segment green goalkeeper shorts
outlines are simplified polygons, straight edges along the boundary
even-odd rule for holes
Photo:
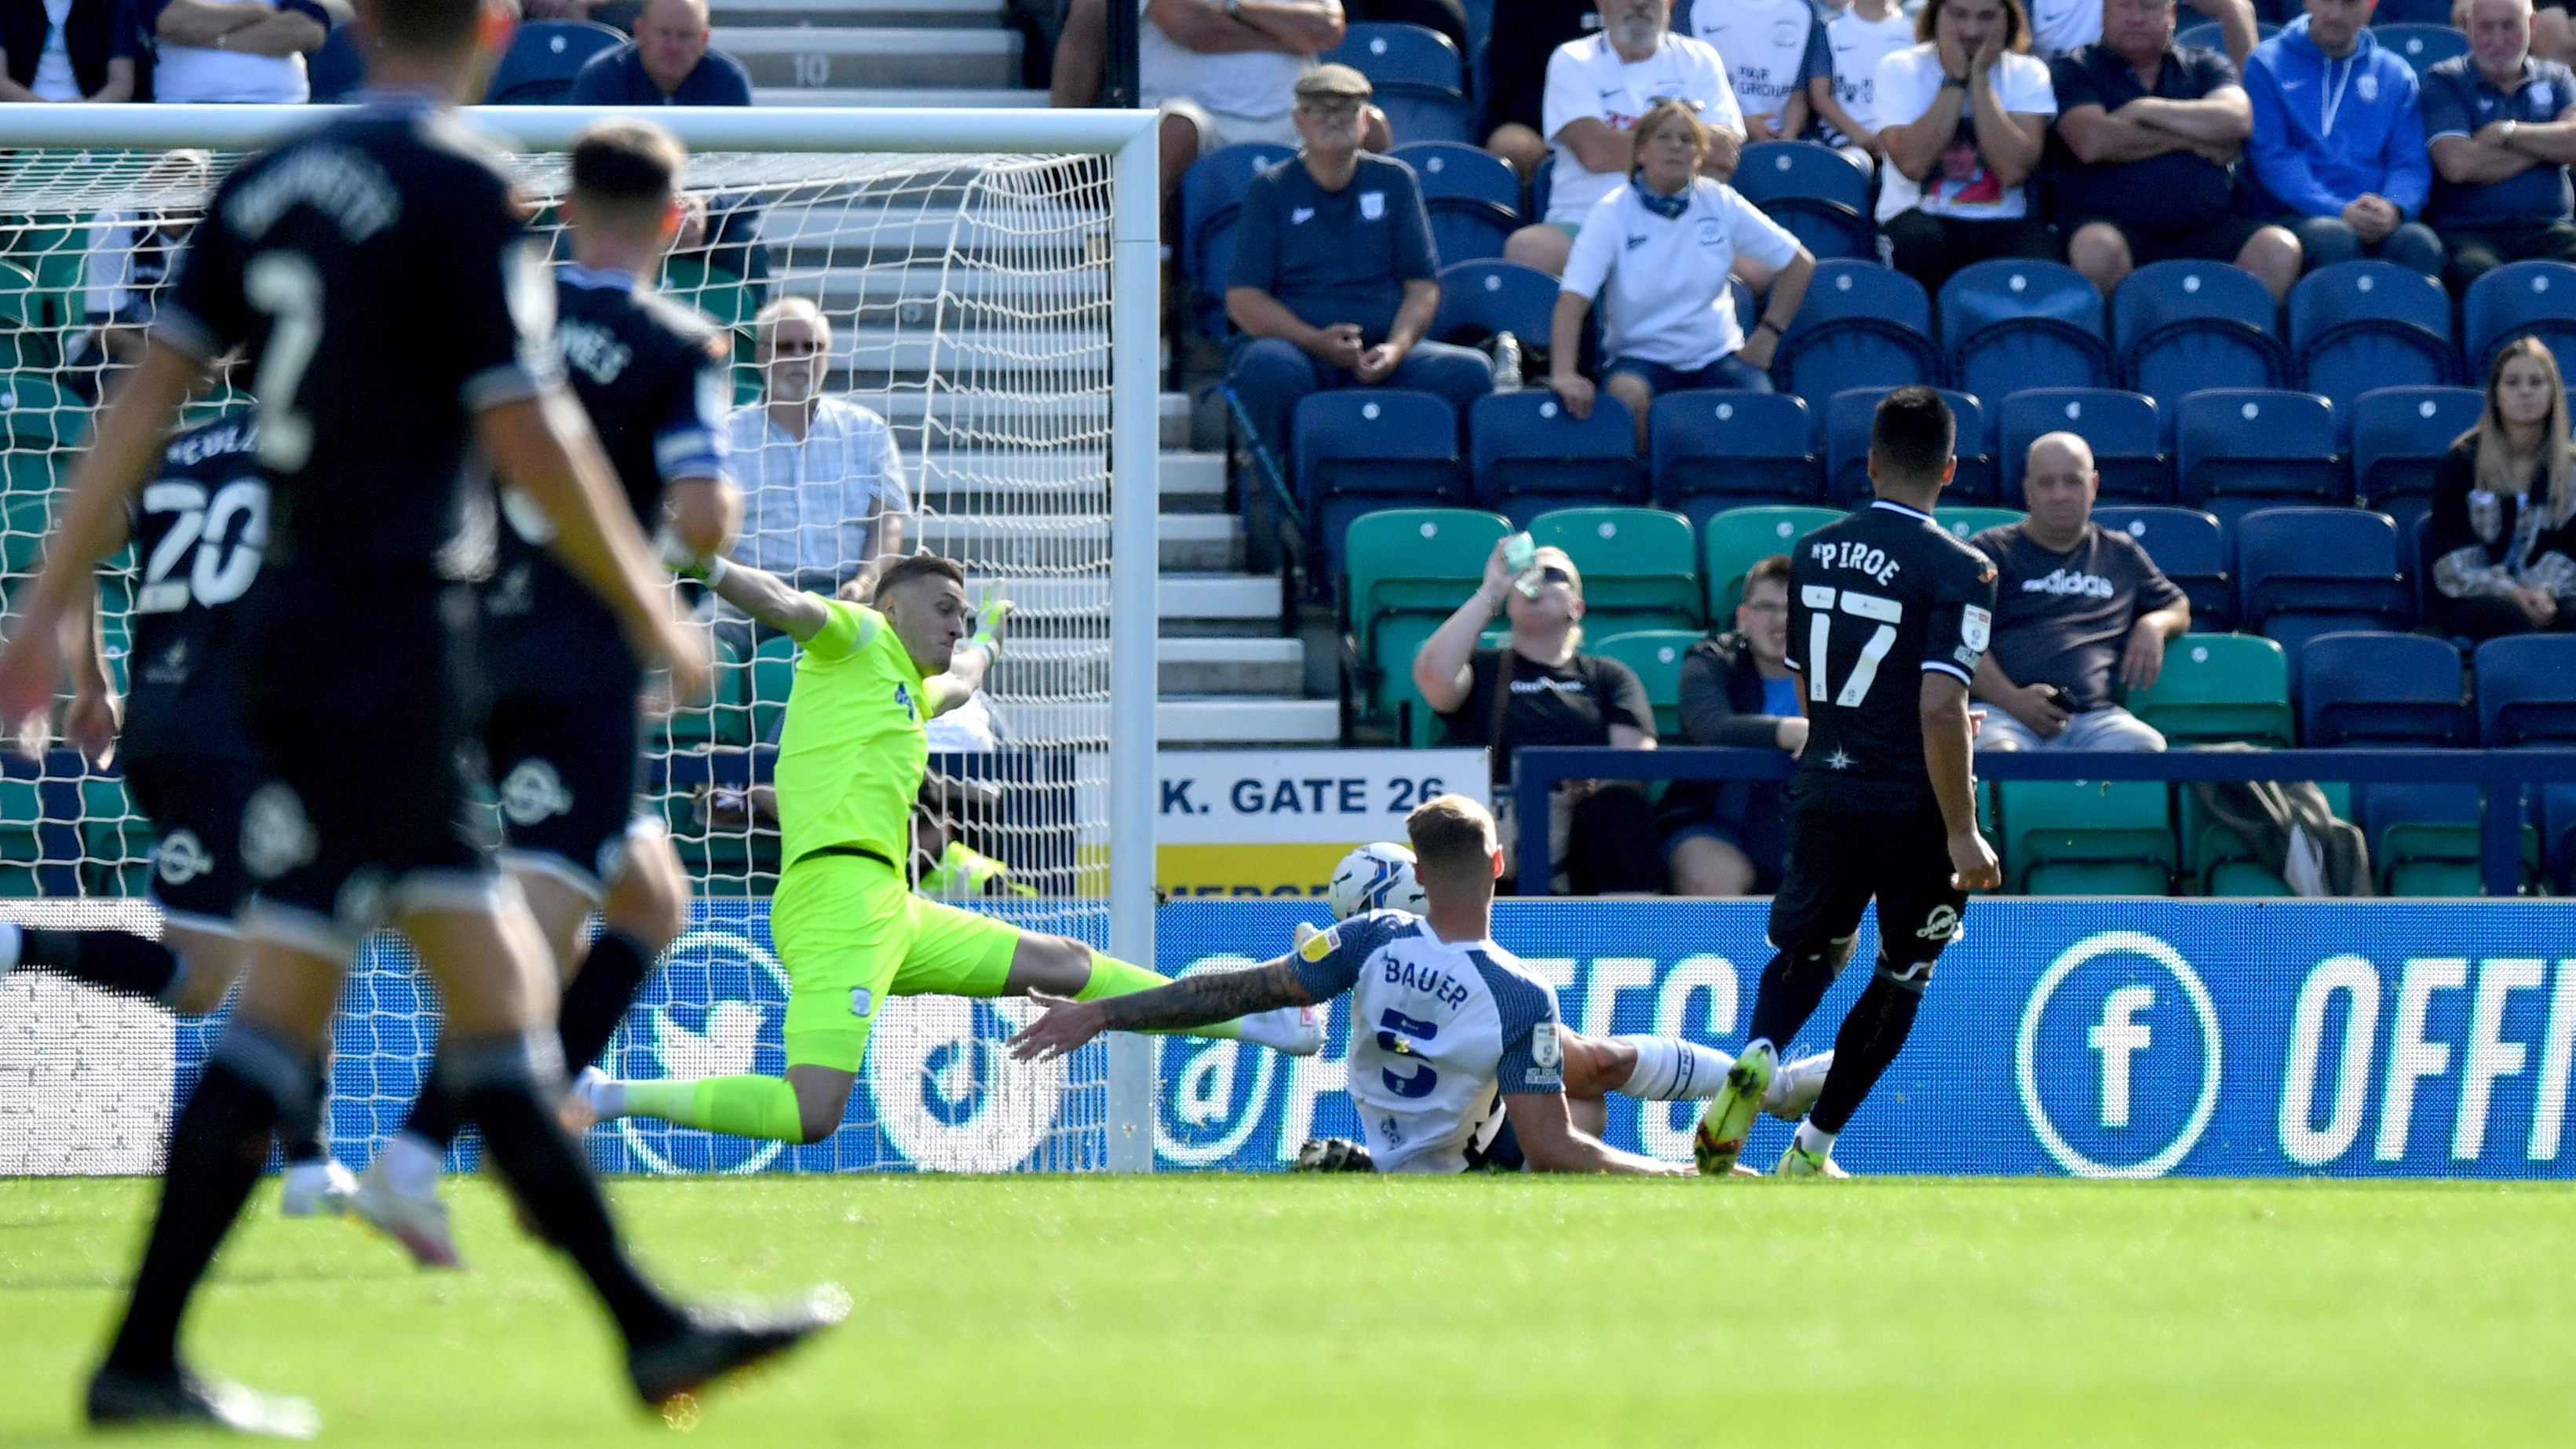
[[[1004,922],[917,896],[893,867],[858,856],[818,856],[798,861],[785,872],[774,897],[770,930],[792,987],[783,1030],[787,1063],[858,1072],[875,1017],[889,995],[946,994],[971,997],[1000,996],[1022,931]]]

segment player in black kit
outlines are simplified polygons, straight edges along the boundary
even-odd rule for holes
[[[676,693],[690,698],[705,684],[704,653],[671,614],[665,585],[584,419],[556,375],[550,287],[497,154],[440,104],[472,83],[488,42],[480,0],[371,0],[360,8],[374,89],[357,109],[243,163],[213,193],[139,368],[98,428],[0,667],[0,722],[13,732],[46,710],[60,676],[68,605],[121,534],[124,502],[149,478],[174,409],[213,357],[245,344],[261,409],[256,457],[272,488],[268,555],[244,607],[243,701],[268,778],[246,803],[241,853],[259,893],[246,919],[254,950],[235,1011],[172,1134],[161,1201],[125,1315],[85,1401],[92,1424],[198,1422],[278,1432],[312,1431],[311,1405],[204,1382],[179,1365],[176,1336],[188,1300],[260,1174],[272,1126],[312,1120],[312,1077],[355,941],[379,923],[402,930],[439,983],[446,1024],[440,1069],[531,1221],[579,1266],[620,1330],[637,1395],[658,1406],[788,1346],[847,1308],[823,1297],[768,1319],[708,1318],[675,1307],[629,1264],[596,1182],[553,1115],[565,1088],[547,949],[519,891],[479,852],[462,825],[463,648],[475,601],[452,580],[476,489],[465,482],[470,441],[539,506],[554,526],[553,552],[614,612],[638,657],[671,663]]]
[[[612,615],[544,550],[547,521],[522,494],[507,492],[494,577],[484,590],[480,653],[491,697],[483,734],[507,843],[498,858],[524,889],[566,983],[557,1026],[567,1067],[589,1064],[606,1045],[654,961],[685,926],[690,888],[660,822],[636,816],[642,772],[638,694],[645,680]],[[694,558],[727,546],[740,502],[724,475],[722,422],[733,392],[727,338],[706,316],[644,288],[680,223],[674,192],[686,152],[666,130],[646,120],[597,121],[573,139],[566,214],[573,261],[555,272],[556,330],[571,387],[593,423],[640,527],[662,528]],[[445,1152],[462,1126],[459,1103],[432,1078],[403,1128],[369,1164],[354,1207],[431,1267],[457,1264],[447,1213],[435,1190]],[[604,917],[600,940],[590,944],[584,926],[594,908]]]
[[[1760,977],[1747,1046],[1696,1131],[1695,1148],[1702,1174],[1725,1175],[1735,1164],[1785,1044],[1802,1028],[1848,960],[1863,910],[1876,899],[1880,945],[1875,975],[1839,1028],[1832,1071],[1776,1171],[1783,1176],[1841,1176],[1830,1155],[1834,1139],[1904,1044],[1939,953],[1958,932],[1967,892],[1997,884],[1998,862],[1975,826],[1968,688],[1991,631],[1995,569],[1936,523],[1930,513],[1954,470],[1955,419],[1933,390],[1913,385],[1888,393],[1874,415],[1868,466],[1876,497],[1869,506],[1804,538],[1792,559],[1790,658],[1811,732],[1789,791],[1789,848],[1767,935],[1777,952]]]

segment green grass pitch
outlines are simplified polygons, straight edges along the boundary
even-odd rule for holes
[[[1048,1177],[618,1181],[611,1190],[646,1264],[691,1294],[780,1292],[830,1278],[855,1295],[849,1323],[768,1376],[712,1399],[694,1441],[770,1445],[1763,1445],[2535,1445],[2576,1442],[2576,1196],[2561,1186],[1864,1181],[1833,1185],[1490,1178],[1386,1181],[1166,1175],[1148,1179]],[[201,1367],[320,1401],[329,1443],[562,1445],[670,1440],[624,1393],[606,1328],[568,1272],[520,1236],[492,1186],[454,1186],[468,1274],[422,1274],[360,1230],[277,1218],[265,1188],[194,1313],[187,1342]],[[72,1432],[78,1380],[102,1343],[151,1198],[145,1182],[16,1181],[0,1189],[0,1446],[53,1441]]]

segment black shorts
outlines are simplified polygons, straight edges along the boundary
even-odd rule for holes
[[[498,861],[509,869],[531,869],[554,874],[596,901],[618,873],[636,816],[636,802],[642,786],[641,723],[634,693],[549,697],[513,694],[494,700],[484,730],[489,772],[499,800],[504,838]]]
[[[470,834],[463,808],[467,795],[460,749],[469,739],[473,591],[463,586],[289,570],[266,573],[243,603],[251,608],[242,684],[247,725],[269,777],[245,805],[241,854],[257,893],[256,932],[322,955],[351,949],[360,935],[411,909],[496,909],[501,879]]]
[[[153,856],[151,895],[167,916],[201,929],[227,927],[250,893],[251,884],[240,855],[244,808],[265,777],[258,763],[243,759],[154,753],[127,757],[122,764],[127,789],[137,808],[152,821],[160,837]]]
[[[2249,216],[2229,215],[2201,229],[2176,232],[2146,231],[2101,215],[2061,219],[2061,232],[2070,244],[2082,227],[2095,224],[2109,226],[2118,231],[2130,250],[2133,266],[2140,267],[2171,260],[2194,260],[2232,264],[2253,235],[2272,221]]]
[[[1966,893],[1953,885],[1946,827],[1937,806],[1871,813],[1810,807],[1791,809],[1784,876],[1770,912],[1768,935],[1777,950],[1814,953],[1854,935],[1867,904],[1876,900],[1883,955],[1894,965],[1909,966],[1932,961],[1957,933]]]

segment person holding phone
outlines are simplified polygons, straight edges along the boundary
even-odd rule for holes
[[[1976,670],[1971,694],[1990,706],[1974,744],[1978,750],[2163,751],[2165,738],[2119,704],[2120,690],[2150,687],[2160,673],[2165,642],[2190,628],[2187,598],[2128,534],[2102,529],[2089,518],[2099,482],[2088,444],[2073,433],[2055,432],[2034,440],[2028,452],[2023,485],[2029,516],[2017,523],[1986,529],[1968,541],[1998,568],[1993,643]]]

